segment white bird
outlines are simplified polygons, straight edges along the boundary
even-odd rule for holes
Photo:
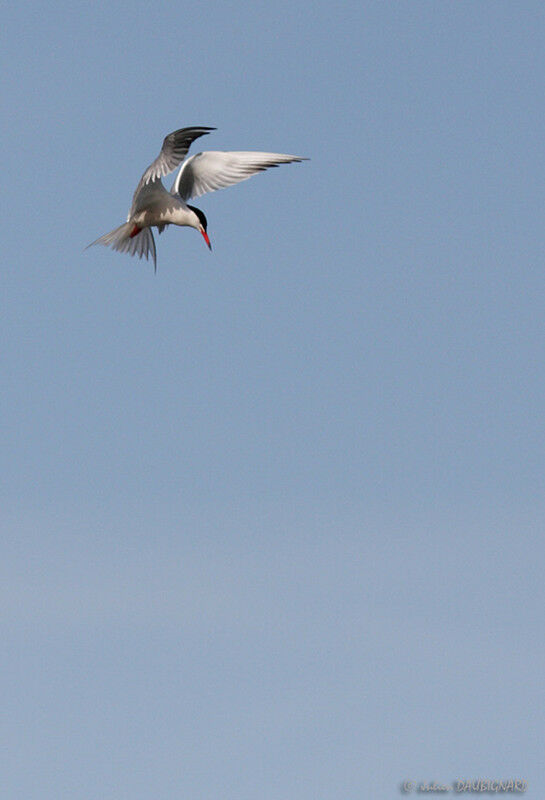
[[[156,247],[151,227],[156,226],[160,234],[168,224],[193,227],[201,233],[210,250],[211,246],[207,231],[207,219],[202,211],[187,203],[191,198],[238,183],[265,169],[282,164],[307,160],[296,156],[276,153],[235,151],[214,151],[202,152],[192,156],[183,163],[169,193],[160,179],[173,171],[184,159],[193,141],[216,129],[208,127],[190,127],[177,130],[166,136],[158,156],[143,174],[134,193],[131,207],[125,223],[91,243],[89,247],[99,243],[117,250],[148,259],[151,253],[156,270]]]

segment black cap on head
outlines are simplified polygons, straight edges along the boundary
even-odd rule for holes
[[[207,230],[207,220],[205,214],[199,209],[195,207],[188,204],[187,203],[188,208],[190,208],[197,216],[202,226],[205,231]]]

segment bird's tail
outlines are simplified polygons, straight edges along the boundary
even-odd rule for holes
[[[117,228],[103,235],[89,245],[88,247],[98,244],[110,247],[115,250],[127,253],[148,259],[151,253],[154,264],[154,268],[156,271],[156,250],[155,243],[152,231],[150,227],[145,227],[138,231],[134,223],[126,222]]]

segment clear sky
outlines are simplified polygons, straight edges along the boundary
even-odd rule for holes
[[[545,501],[544,7],[542,2],[321,2],[77,3],[29,1],[3,8],[2,242],[0,580],[2,746],[1,795],[9,800],[381,800],[398,796],[401,780],[527,779],[527,797],[544,797]],[[171,228],[158,238],[158,273],[146,262],[87,244],[124,221],[137,182],[169,131],[188,125],[218,126],[194,148],[271,150],[311,157],[197,201],[209,220],[212,254],[194,230]]]

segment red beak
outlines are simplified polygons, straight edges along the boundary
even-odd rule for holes
[[[201,229],[201,233],[209,249],[212,250],[211,245],[207,232],[203,229]]]

